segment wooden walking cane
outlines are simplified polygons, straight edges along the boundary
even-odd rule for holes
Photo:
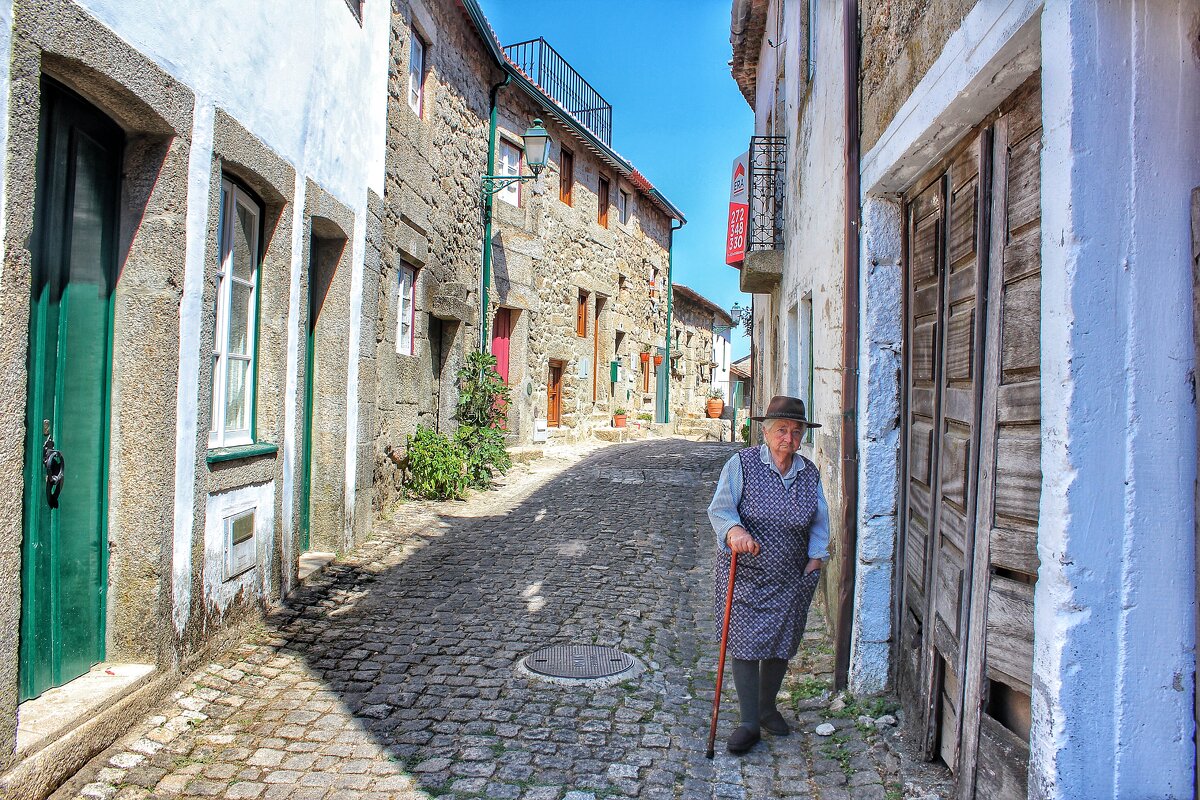
[[[706,758],[714,759],[714,745],[716,736],[723,678],[723,671],[728,640],[734,585],[737,563],[737,552],[732,552],[721,639],[712,714],[706,754]]]

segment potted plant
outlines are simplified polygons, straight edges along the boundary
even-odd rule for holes
[[[664,357],[661,353],[656,353],[654,356],[654,364],[656,367],[661,366],[663,361]]]
[[[641,352],[640,355],[640,359],[642,363],[648,363],[650,359],[650,352]]]
[[[621,408],[615,408],[613,414],[613,428],[622,428],[626,427],[627,417],[628,412],[627,409]]]
[[[713,419],[719,418],[723,412],[724,404],[724,393],[722,389],[718,387],[712,387],[707,394],[706,411],[707,417]]]

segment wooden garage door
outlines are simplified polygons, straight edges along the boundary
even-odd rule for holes
[[[1032,652],[1032,590],[1036,575],[1036,537],[1039,490],[1039,214],[1040,94],[1036,77],[1014,94],[906,197],[906,465],[901,558],[897,684],[909,718],[923,738],[926,756],[941,759],[958,774],[963,797],[1024,797]]]

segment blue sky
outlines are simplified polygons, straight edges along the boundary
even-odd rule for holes
[[[687,215],[688,223],[675,237],[675,279],[728,309],[737,301],[746,306],[751,298],[738,292],[737,270],[723,264],[730,163],[747,148],[754,117],[729,74],[730,0],[495,0],[481,0],[481,5],[497,35],[505,45],[543,36],[613,107],[613,146]],[[733,339],[735,358],[749,353],[749,341],[738,330]]]

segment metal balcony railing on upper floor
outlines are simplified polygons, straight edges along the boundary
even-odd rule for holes
[[[512,63],[520,69],[536,84],[606,145],[611,147],[612,124],[612,106],[542,38],[505,46],[504,51]]]
[[[749,153],[749,179],[750,195],[747,252],[783,249],[783,233],[784,181],[786,162],[786,136],[752,136]]]

